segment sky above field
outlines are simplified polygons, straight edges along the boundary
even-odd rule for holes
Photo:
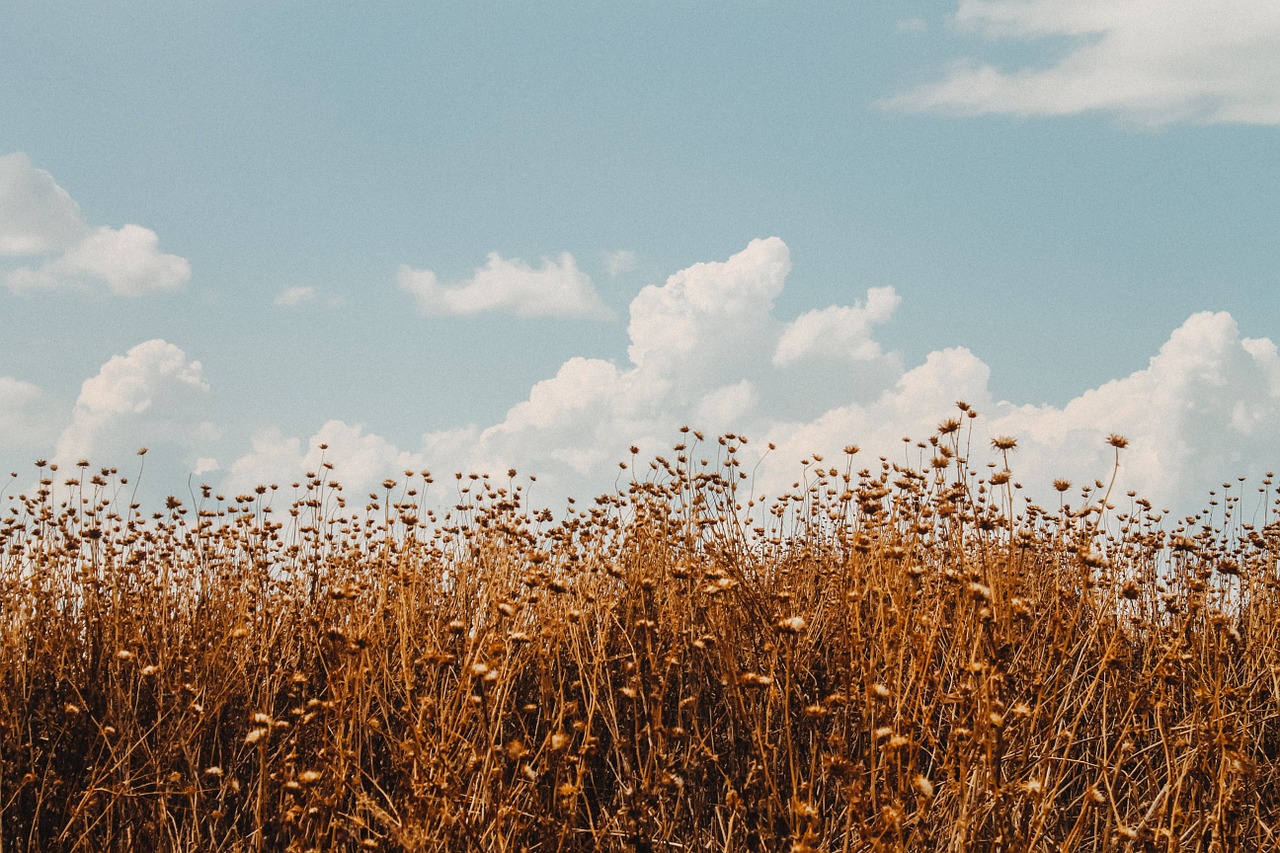
[[[1056,506],[1055,476],[1086,486],[1110,473],[1109,433],[1126,435],[1121,484],[1178,510],[1196,509],[1224,481],[1245,492],[1255,517],[1263,473],[1280,467],[1280,12],[1274,0],[959,0],[712,2],[181,2],[9,3],[0,13],[0,468],[18,473],[9,495],[31,483],[36,458],[136,470],[135,449],[148,446],[146,487],[163,496],[203,482],[229,494],[298,479],[325,459],[359,492],[405,469],[536,473],[543,499],[611,488],[633,443],[649,458],[680,440],[679,426],[748,436],[747,457],[776,443],[759,474],[760,489],[789,486],[805,457],[859,445],[858,468],[902,459],[964,400],[976,408],[974,459],[994,434],[1018,438],[1012,469],[1039,503]]]

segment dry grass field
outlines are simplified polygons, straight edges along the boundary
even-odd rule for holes
[[[791,493],[754,501],[743,437],[684,434],[669,456],[623,463],[617,492],[553,514],[529,509],[529,478],[445,477],[410,471],[370,496],[344,493],[327,463],[298,484],[227,497],[205,489],[155,508],[132,503],[132,475],[42,466],[40,489],[0,500],[0,845],[7,851],[205,850],[696,851],[1232,851],[1280,849],[1280,536],[1268,480],[1261,496],[1232,481],[1201,518],[1167,519],[1137,496],[1109,494],[1110,470],[1029,504],[1016,481],[1014,441],[970,448],[970,412],[964,407],[927,441],[905,447],[917,464],[847,455],[804,460]]]

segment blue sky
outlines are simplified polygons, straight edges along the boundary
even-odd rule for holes
[[[0,463],[21,472],[38,456],[120,464],[137,445],[153,446],[155,487],[197,478],[226,487],[298,477],[322,435],[354,483],[381,480],[383,469],[517,466],[573,490],[592,490],[632,440],[660,453],[682,422],[769,438],[793,454],[923,432],[965,393],[981,402],[992,427],[1019,434],[1029,472],[1086,478],[1107,460],[1099,435],[1133,432],[1132,484],[1184,502],[1222,478],[1278,467],[1280,376],[1273,345],[1280,328],[1280,18],[1269,1],[955,0],[916,3],[686,2],[651,3],[16,3],[0,14]],[[699,338],[688,346],[657,333],[676,329]]]

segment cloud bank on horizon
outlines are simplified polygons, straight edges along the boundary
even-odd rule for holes
[[[966,347],[941,349],[910,367],[875,341],[875,328],[889,322],[901,299],[891,288],[873,288],[845,304],[809,312],[787,322],[773,308],[791,269],[790,249],[777,237],[756,240],[725,261],[696,264],[640,291],[630,305],[628,364],[574,356],[509,410],[501,422],[425,434],[417,447],[399,448],[363,425],[330,419],[307,438],[268,428],[242,439],[242,454],[220,468],[206,449],[223,431],[208,415],[210,388],[200,364],[171,342],[149,340],[110,360],[85,385],[56,443],[56,458],[66,466],[81,458],[121,462],[140,444],[165,446],[226,493],[244,492],[261,483],[289,484],[328,460],[337,478],[358,494],[407,469],[504,474],[509,467],[538,477],[543,500],[594,495],[611,489],[632,443],[649,457],[668,451],[686,424],[711,435],[731,431],[751,438],[750,449],[776,444],[757,472],[757,491],[776,495],[797,477],[800,459],[815,453],[834,459],[850,444],[861,446],[861,465],[873,468],[881,454],[895,461],[919,461],[920,451],[902,439],[924,440],[965,401],[982,414],[974,423],[975,459],[985,459],[993,435],[1015,436],[1014,473],[1032,499],[1049,502],[1051,480],[1065,477],[1084,487],[1109,475],[1114,455],[1106,436],[1117,432],[1129,438],[1118,486],[1185,513],[1201,508],[1209,490],[1241,474],[1256,480],[1280,462],[1280,356],[1272,340],[1243,338],[1228,313],[1197,313],[1175,330],[1145,368],[1085,392],[1063,406],[1030,406],[993,398],[988,365]],[[0,406],[11,434],[24,435],[23,419],[51,418],[40,406],[40,388],[0,377]]]
[[[956,61],[944,80],[920,86],[883,102],[885,106],[912,111],[941,111],[957,114],[1067,115],[1093,111],[1114,112],[1141,124],[1160,125],[1176,122],[1280,125],[1280,5],[1268,0],[1110,0],[961,0],[953,22],[958,29],[993,40],[1066,40],[1070,47],[1052,64],[1010,68],[968,57]]]

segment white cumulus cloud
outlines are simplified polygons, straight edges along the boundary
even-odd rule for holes
[[[870,288],[865,303],[852,306],[833,306],[808,312],[800,316],[787,327],[779,340],[772,361],[778,365],[791,364],[809,355],[817,353],[846,357],[856,361],[868,361],[880,358],[884,352],[872,336],[872,327],[889,321],[901,301],[893,287]]]
[[[190,279],[190,265],[186,259],[159,251],[159,240],[154,231],[132,223],[119,228],[86,225],[77,204],[54,180],[48,172],[36,168],[25,154],[19,152],[0,157],[0,255],[36,258],[35,264],[11,270],[5,276],[6,286],[19,291],[74,289],[103,284],[115,295],[132,296],[179,288]]]
[[[102,465],[124,462],[140,447],[172,449],[195,457],[194,451],[218,437],[220,431],[205,418],[209,389],[200,362],[189,360],[181,348],[157,338],[134,346],[124,356],[114,356],[101,366],[98,374],[83,383],[69,422],[57,439],[55,461],[65,465],[83,458]]]
[[[722,376],[728,371],[743,371],[747,365],[734,363],[769,355],[761,343],[774,335],[772,315],[773,300],[780,294],[791,268],[789,248],[779,238],[755,239],[742,251],[723,262],[699,263],[670,276],[662,286],[648,285],[631,301],[628,358],[639,368],[651,374],[689,375],[685,371]]]
[[[432,270],[421,270],[402,265],[396,274],[399,287],[412,295],[422,313],[428,316],[464,316],[493,312],[513,314],[520,317],[556,317],[608,319],[611,315],[597,294],[589,276],[579,270],[573,257],[563,252],[557,260],[544,259],[538,269],[519,259],[505,259],[496,253],[490,253],[484,266],[474,271],[471,279],[454,283],[441,283]]]
[[[1280,469],[1280,357],[1272,340],[1243,338],[1230,314],[1205,312],[1194,315],[1173,333],[1144,369],[1086,392],[1061,408],[1000,406],[990,424],[993,431],[1024,435],[1025,461],[1050,476],[1055,468],[1063,475],[1084,480],[1088,470],[1104,469],[1113,456],[1104,439],[1112,431],[1131,439],[1121,458],[1124,485],[1156,500],[1179,500],[1184,507],[1236,475],[1258,478],[1268,470]]]
[[[156,232],[137,225],[127,225],[119,230],[101,226],[57,257],[34,269],[24,268],[13,271],[8,278],[9,287],[22,291],[89,285],[95,282],[104,282],[112,293],[123,296],[139,296],[151,292],[178,289],[190,279],[190,266],[186,260],[175,255],[159,252]]]
[[[34,166],[25,153],[15,152],[0,157],[0,254],[11,256],[35,255],[59,250],[75,242],[86,230],[78,205],[54,180],[49,173]]]
[[[958,25],[991,38],[1068,40],[1069,48],[1049,63],[1008,69],[970,57],[957,61],[946,79],[911,90],[885,102],[889,106],[907,110],[938,110],[964,114],[1062,115],[1104,110],[1141,123],[1160,124],[1181,121],[1270,125],[1280,123],[1280,5],[1270,0],[961,0],[955,18]]]
[[[1019,440],[1010,464],[1031,497],[1047,504],[1052,500],[1051,481],[1062,477],[1081,487],[1108,480],[1116,457],[1107,437],[1119,433],[1131,442],[1122,453],[1115,497],[1131,489],[1152,500],[1186,512],[1200,508],[1211,490],[1238,476],[1250,477],[1255,488],[1265,472],[1280,469],[1280,361],[1273,341],[1241,337],[1235,320],[1226,313],[1196,313],[1174,332],[1144,369],[1086,391],[1061,407],[1020,405],[991,397],[988,366],[965,348],[932,352],[925,363],[908,371],[874,403],[837,407],[809,423],[779,425],[768,433],[786,459],[809,453],[837,454],[843,445],[854,443],[864,448],[864,459],[884,454],[897,462],[919,457],[913,444],[905,447],[900,438],[924,439],[943,419],[959,414],[952,403],[963,399],[982,414],[973,424],[973,445],[979,462],[992,458],[988,445],[992,437],[1006,434]],[[787,471],[774,471],[771,486],[788,478]]]

